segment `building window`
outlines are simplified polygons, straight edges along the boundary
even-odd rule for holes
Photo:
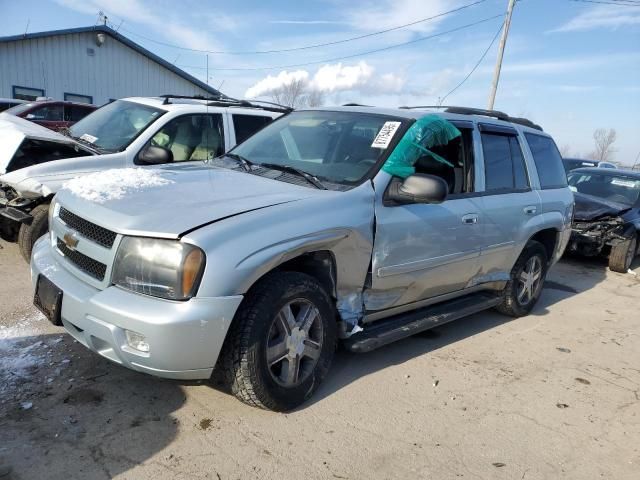
[[[39,97],[45,97],[45,89],[32,88],[19,86],[13,86],[13,98],[16,99],[31,101],[35,101]]]
[[[93,102],[93,98],[92,96],[70,93],[64,93],[64,100],[79,103],[83,103],[92,104]]]

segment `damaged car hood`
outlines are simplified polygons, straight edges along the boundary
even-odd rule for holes
[[[574,219],[578,221],[591,221],[600,219],[606,217],[612,217],[619,216],[632,209],[631,207],[620,203],[614,202],[590,195],[578,192],[574,192],[575,204]]]
[[[122,234],[147,236],[163,238],[177,238],[184,233],[219,220],[250,211],[332,192],[304,187],[241,172],[212,167],[202,163],[159,167],[129,168],[99,172],[71,180],[58,193],[55,198],[64,208],[79,216],[103,227]]]
[[[10,163],[18,149],[25,139],[30,139],[60,143],[68,145],[74,145],[84,149],[79,143],[70,138],[29,121],[4,112],[0,116],[0,175],[7,172]]]

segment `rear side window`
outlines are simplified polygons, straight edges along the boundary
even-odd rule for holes
[[[244,115],[234,114],[233,117],[233,121],[236,139],[236,143],[241,143],[255,133],[271,122],[272,118],[265,116]]]
[[[524,163],[524,159],[517,138],[511,135],[498,134],[483,132],[481,135],[485,168],[485,191],[506,191],[523,190],[529,188],[529,184]]]
[[[542,189],[562,188],[567,186],[567,181],[566,174],[558,148],[552,139],[548,137],[529,133],[524,133],[534,160]]]

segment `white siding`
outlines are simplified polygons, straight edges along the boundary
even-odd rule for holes
[[[96,32],[85,32],[6,42],[0,43],[0,97],[12,97],[12,86],[18,86],[44,89],[46,96],[63,101],[65,92],[92,96],[94,104],[101,105],[113,98],[133,96],[155,96],[164,94],[185,95],[208,95],[208,92],[110,36],[105,34],[105,41],[99,48],[96,43]],[[89,55],[86,49],[93,49],[94,55]]]

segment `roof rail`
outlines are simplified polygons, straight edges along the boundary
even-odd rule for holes
[[[525,118],[517,117],[512,117],[505,113],[500,111],[467,107],[451,106],[401,106],[400,109],[421,109],[425,108],[444,109],[445,112],[450,113],[466,115],[478,115],[496,118],[500,120],[525,126],[542,131],[543,131],[542,127]]]
[[[342,106],[347,107],[372,107],[371,105],[367,105],[356,103],[347,103],[342,105]]]
[[[253,101],[252,102],[245,100],[237,99],[223,95],[216,97],[205,97],[201,95],[195,95],[191,96],[183,95],[160,95],[159,98],[164,98],[163,105],[171,104],[171,99],[181,99],[198,100],[207,101],[206,106],[237,107],[255,108],[269,111],[287,113],[293,110],[292,108],[271,102],[259,100]],[[268,105],[260,105],[257,103],[263,103]]]

